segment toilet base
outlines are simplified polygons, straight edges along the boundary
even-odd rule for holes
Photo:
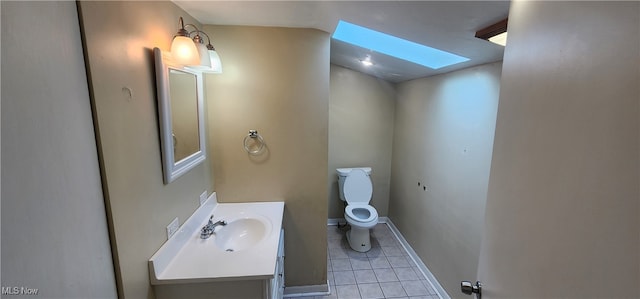
[[[346,232],[346,236],[349,244],[352,249],[358,252],[366,252],[371,249],[370,234],[368,228],[359,228],[352,226],[350,230]]]

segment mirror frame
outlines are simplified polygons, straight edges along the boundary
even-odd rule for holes
[[[206,148],[204,126],[204,108],[203,104],[204,93],[202,73],[189,69],[182,65],[178,64],[173,61],[169,52],[163,51],[156,47],[153,51],[155,62],[156,81],[157,87],[158,111],[160,130],[161,148],[163,175],[164,183],[168,184],[195,167],[201,163],[206,159]],[[171,108],[169,73],[170,69],[174,69],[186,73],[193,74],[196,78],[196,87],[198,118],[199,150],[183,159],[179,161],[174,161],[173,130]]]

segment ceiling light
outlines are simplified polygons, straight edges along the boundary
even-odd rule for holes
[[[505,46],[507,41],[507,27],[508,19],[504,19],[504,20],[477,31],[475,37],[489,41],[500,45]]]
[[[363,65],[368,67],[373,65],[373,61],[372,63],[371,58],[372,57],[368,56],[364,59],[359,61],[363,64]]]
[[[425,66],[433,69],[437,69],[470,60],[468,58],[413,42],[387,34],[363,27],[340,20],[332,36],[332,38],[367,49]]]
[[[499,34],[488,39],[491,42],[504,46],[506,46],[507,40],[507,32],[502,32],[504,33]]]

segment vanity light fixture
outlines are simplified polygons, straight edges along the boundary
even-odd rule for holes
[[[476,31],[475,37],[482,39],[504,46],[506,46],[507,38],[507,29],[508,19],[504,19],[494,24],[480,30]]]
[[[220,58],[210,41],[210,37],[204,32],[200,30],[193,24],[185,24],[181,16],[179,19],[180,28],[174,37],[171,47],[171,54],[176,62],[185,66],[202,72],[211,73],[222,73],[222,67]],[[209,43],[205,46],[203,39],[200,34],[206,35]],[[195,30],[189,32],[184,28],[188,26],[192,26]],[[192,39],[191,37],[195,32],[195,35]]]

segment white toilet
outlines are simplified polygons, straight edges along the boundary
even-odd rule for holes
[[[360,168],[338,168],[337,173],[339,177],[339,185],[340,199],[347,202],[344,216],[346,220],[351,226],[351,230],[346,233],[347,238],[351,248],[356,251],[361,252],[367,252],[371,247],[369,229],[373,228],[378,222],[378,214],[375,208],[369,205],[370,200],[372,196],[372,183],[370,177],[371,167],[362,167]]]

